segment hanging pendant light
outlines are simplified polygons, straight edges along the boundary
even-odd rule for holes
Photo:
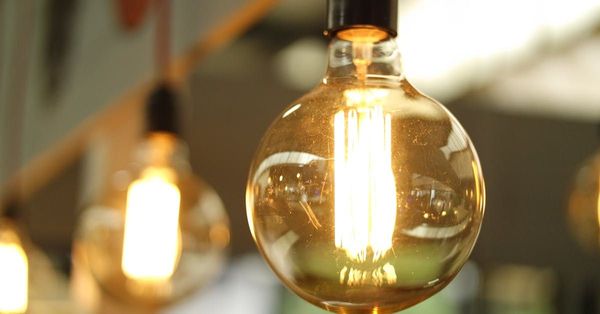
[[[484,213],[485,189],[477,154],[468,136],[456,118],[441,104],[416,90],[405,78],[401,68],[400,53],[395,42],[397,9],[397,1],[329,0],[328,5],[329,66],[321,84],[285,108],[268,129],[259,146],[250,169],[246,197],[248,219],[252,234],[263,256],[283,283],[302,298],[320,307],[336,313],[390,313],[404,309],[429,297],[447,285],[466,262],[477,238]]]
[[[225,261],[225,250],[229,242],[229,227],[227,215],[222,202],[214,189],[193,174],[188,159],[187,147],[177,134],[175,95],[167,85],[160,85],[149,98],[147,109],[147,130],[145,139],[138,145],[130,169],[117,172],[112,190],[105,198],[84,212],[78,233],[77,245],[83,254],[85,263],[103,291],[115,299],[147,309],[157,309],[193,292],[209,283],[219,272]]]

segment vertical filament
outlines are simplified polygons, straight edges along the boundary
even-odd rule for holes
[[[21,246],[17,243],[0,243],[0,313],[25,313],[28,306],[28,260]]]
[[[174,272],[180,251],[179,234],[179,220],[180,192],[176,185],[172,183],[173,174],[169,169],[149,168],[142,173],[142,177],[131,184],[128,191],[123,249],[122,268],[125,275],[130,279],[141,282],[161,282],[169,279]]]
[[[368,260],[377,261],[391,249],[396,218],[396,190],[391,161],[391,115],[383,113],[381,105],[377,105],[377,101],[386,95],[384,90],[349,90],[344,93],[349,108],[336,113],[334,117],[334,129],[335,215],[335,245],[346,252],[347,256],[356,261],[363,262]]]

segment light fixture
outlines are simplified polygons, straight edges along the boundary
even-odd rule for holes
[[[26,312],[28,307],[29,267],[28,258],[23,247],[16,225],[9,218],[0,218],[0,313],[14,314]]]
[[[568,219],[572,233],[583,248],[593,254],[600,252],[600,150],[597,150],[595,154],[586,160],[577,171],[573,181],[569,198],[568,209]]]
[[[431,296],[449,283],[468,259],[477,237],[484,213],[485,191],[478,157],[464,129],[444,106],[417,91],[404,77],[395,39],[396,30],[397,0],[329,0],[328,5],[328,27],[326,34],[331,37],[327,74],[320,85],[288,106],[272,124],[260,143],[250,170],[246,195],[247,211],[251,232],[261,252],[273,270],[287,287],[306,300],[329,311],[341,313],[389,313],[404,309]]]
[[[120,171],[114,175],[114,190],[103,200],[83,213],[76,244],[84,258],[83,264],[87,266],[103,291],[121,301],[145,308],[157,308],[176,300],[194,291],[214,278],[224,264],[225,249],[229,241],[229,224],[222,202],[214,190],[207,184],[193,175],[189,164],[186,145],[177,135],[175,96],[169,86],[161,85],[151,96],[147,107],[148,131],[146,139],[139,144],[132,167],[129,171]]]

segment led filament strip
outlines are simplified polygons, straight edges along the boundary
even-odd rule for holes
[[[335,246],[344,250],[349,258],[360,262],[380,260],[391,248],[396,218],[396,187],[391,164],[391,114],[384,114],[381,106],[375,103],[382,97],[381,90],[347,90],[345,94],[348,108],[335,114],[334,118],[335,192]]]

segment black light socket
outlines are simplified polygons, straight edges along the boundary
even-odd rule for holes
[[[3,217],[13,220],[17,220],[20,216],[21,208],[20,203],[17,199],[16,197],[12,197],[8,199],[4,205],[4,208]]]
[[[327,0],[327,28],[325,32],[325,36],[333,36],[340,30],[362,26],[368,26],[382,29],[388,32],[392,36],[397,36],[397,30],[398,0]]]
[[[158,132],[164,132],[171,133],[175,135],[179,134],[178,116],[177,107],[177,96],[174,90],[169,85],[162,83],[157,86],[148,99],[148,102],[146,108],[147,133]]]

